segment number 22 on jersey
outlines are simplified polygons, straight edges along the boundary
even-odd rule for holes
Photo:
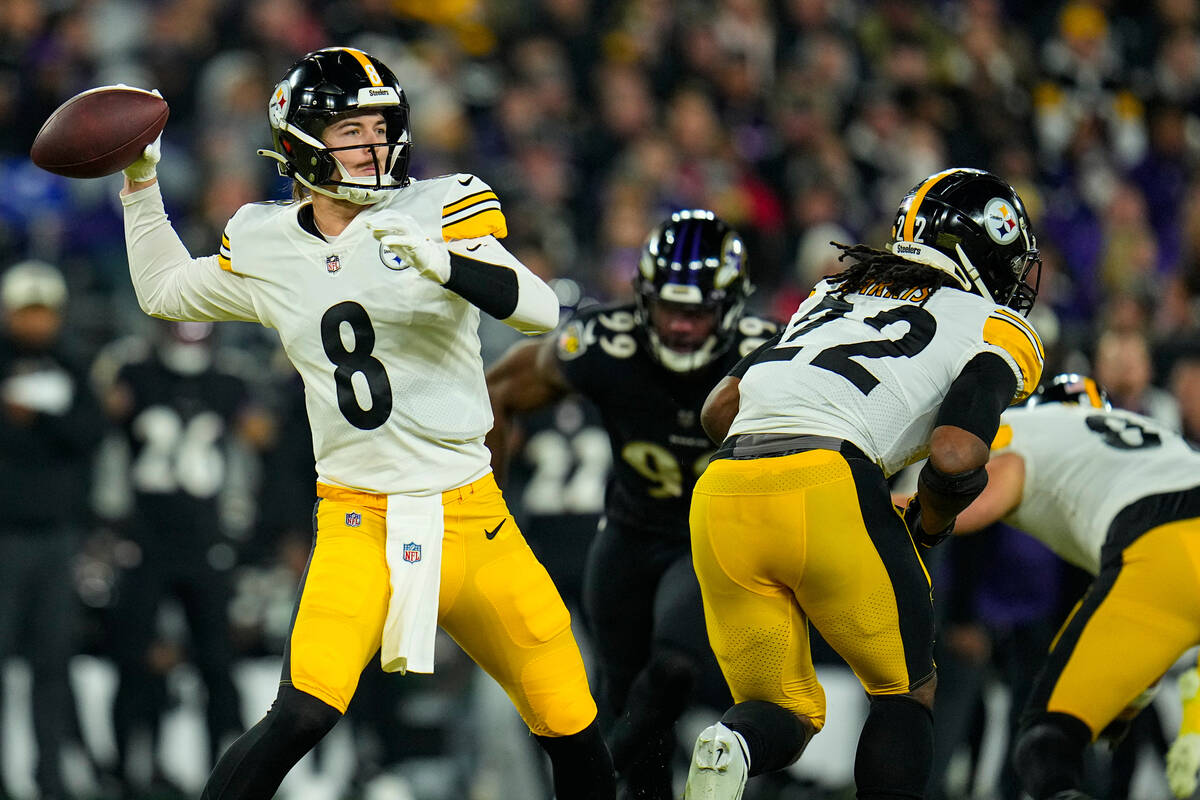
[[[917,305],[902,303],[883,310],[860,321],[884,334],[886,338],[863,340],[851,337],[850,327],[834,325],[822,331],[816,342],[806,342],[804,337],[823,327],[840,321],[851,322],[847,317],[855,308],[848,299],[826,295],[808,312],[793,316],[777,345],[758,359],[758,363],[769,361],[791,361],[803,353],[821,347],[808,361],[812,366],[830,371],[846,379],[866,396],[881,382],[869,369],[853,358],[912,357],[926,348],[936,333],[937,323],[932,313]],[[845,328],[844,340],[839,341],[840,328]]]

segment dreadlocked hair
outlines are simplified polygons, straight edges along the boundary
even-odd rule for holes
[[[889,251],[876,249],[863,244],[847,245],[835,242],[829,243],[842,251],[838,258],[839,262],[850,259],[851,263],[842,271],[828,278],[832,288],[831,294],[838,297],[873,290],[869,293],[898,297],[921,290],[927,290],[919,302],[921,306],[943,285],[955,285],[950,275],[936,268],[904,259]],[[872,287],[879,287],[877,293]]]

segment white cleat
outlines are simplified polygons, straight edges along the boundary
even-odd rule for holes
[[[1179,735],[1169,749],[1166,759],[1166,771],[1169,787],[1176,798],[1189,798],[1195,793],[1197,786],[1197,774],[1200,770],[1200,675],[1195,668],[1182,673],[1178,681],[1183,707],[1183,719]]]
[[[684,795],[685,800],[741,800],[747,782],[749,761],[746,744],[742,736],[719,722],[703,730],[695,744]]]

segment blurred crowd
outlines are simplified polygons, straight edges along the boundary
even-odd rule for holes
[[[711,207],[747,239],[756,311],[785,320],[819,277],[839,269],[831,242],[886,242],[897,200],[919,179],[947,166],[991,169],[1017,187],[1031,214],[1045,266],[1033,321],[1048,346],[1047,375],[1067,369],[1093,373],[1118,406],[1148,414],[1200,442],[1200,9],[1195,0],[559,0],[250,0],[6,0],[0,9],[0,262],[50,265],[63,278],[62,295],[39,301],[63,316],[63,349],[95,411],[90,433],[71,445],[102,464],[95,481],[72,479],[59,492],[79,492],[80,512],[49,497],[34,522],[71,527],[79,546],[66,556],[83,609],[73,652],[149,647],[112,634],[123,591],[153,600],[168,590],[131,579],[140,565],[173,561],[149,550],[141,495],[167,490],[138,484],[136,457],[163,428],[137,428],[121,398],[122,370],[191,343],[221,353],[221,369],[245,384],[217,462],[192,461],[209,429],[183,424],[173,435],[193,456],[173,455],[179,486],[215,509],[199,550],[193,533],[177,534],[201,575],[172,575],[173,588],[220,574],[232,631],[227,653],[204,665],[211,699],[232,692],[216,678],[232,657],[280,651],[296,579],[307,557],[313,478],[301,390],[268,330],[224,325],[219,336],[157,325],[139,312],[126,273],[118,177],[83,182],[38,171],[27,155],[40,124],[63,101],[86,88],[120,82],[159,90],[171,105],[159,173],[168,209],[195,256],[216,252],[226,220],[245,202],[289,196],[290,186],[255,149],[271,144],[265,105],[275,83],[300,55],[331,43],[364,48],[394,68],[410,100],[415,177],[474,172],[496,188],[508,221],[508,247],[539,274],[596,300],[626,299],[647,229],[675,208]],[[1038,609],[1013,622],[1010,605],[984,625],[997,648]],[[182,658],[165,637],[150,670],[161,675]],[[26,450],[7,449],[0,468],[19,474]],[[238,724],[210,715],[214,743]],[[505,344],[485,325],[485,353],[497,354]],[[31,302],[3,297],[6,321]],[[214,485],[194,477],[216,463],[225,464]],[[60,706],[67,688],[46,690]]]

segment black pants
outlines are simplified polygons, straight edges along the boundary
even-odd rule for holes
[[[689,540],[657,538],[609,521],[600,529],[589,551],[584,582],[584,606],[601,668],[601,700],[609,714],[619,717],[626,706],[632,684],[658,653],[669,652],[687,657],[695,667],[697,678],[691,701],[723,709],[733,702],[707,639],[700,589],[691,561]]]
[[[33,725],[38,754],[35,775],[39,790],[46,796],[65,796],[60,760],[62,742],[70,738],[74,725],[70,716],[75,714],[69,682],[69,663],[75,651],[79,607],[72,582],[72,561],[77,549],[77,536],[70,530],[54,529],[27,533],[0,532],[0,666],[18,651],[17,642],[20,637],[26,644],[18,649],[29,657],[32,676],[32,699]]]
[[[117,769],[124,770],[130,736],[140,727],[149,731],[155,740],[165,700],[165,675],[152,664],[151,651],[156,639],[156,617],[163,600],[171,596],[179,600],[186,617],[190,639],[189,658],[196,665],[207,691],[206,717],[211,759],[217,758],[221,737],[239,735],[244,729],[239,712],[239,697],[231,677],[233,662],[227,611],[230,595],[227,573],[211,568],[204,552],[184,554],[148,546],[143,549],[143,562],[123,577],[113,633],[114,655],[120,679],[113,707],[113,718],[120,762]]]

